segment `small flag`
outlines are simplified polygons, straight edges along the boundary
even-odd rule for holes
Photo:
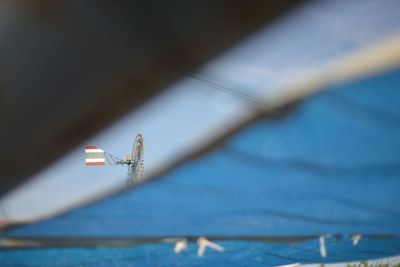
[[[85,149],[85,161],[86,165],[105,165],[105,161],[104,150],[100,149],[95,146],[86,146]]]

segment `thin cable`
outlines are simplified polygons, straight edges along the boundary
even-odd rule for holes
[[[259,102],[254,99],[254,97],[244,94],[235,90],[230,89],[226,87],[222,86],[218,84],[196,76],[192,75],[188,75],[188,77],[199,81],[203,83],[207,86],[209,87],[223,92],[237,97],[257,105],[266,106],[266,104],[264,103]]]

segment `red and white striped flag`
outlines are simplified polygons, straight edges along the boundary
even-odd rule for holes
[[[105,161],[104,150],[100,149],[95,146],[86,146],[85,149],[85,161],[86,165],[105,165]]]

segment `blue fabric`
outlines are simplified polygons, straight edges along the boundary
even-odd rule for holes
[[[225,247],[225,251],[221,253],[211,249],[207,248],[202,258],[197,257],[197,244],[189,243],[187,250],[178,255],[174,254],[172,244],[155,244],[129,248],[55,248],[33,249],[0,251],[0,266],[7,266],[34,267],[63,266],[67,267],[78,266],[233,266],[273,266],[296,263],[316,263],[350,261],[357,261],[380,258],[398,254],[400,250],[400,239],[376,239],[362,238],[357,246],[353,246],[350,238],[337,239],[332,237],[326,239],[327,258],[321,258],[318,240],[311,240],[293,245],[236,241],[225,241],[217,243]]]
[[[368,234],[400,234],[400,193],[400,69],[376,76],[338,86],[331,90],[320,93],[302,102],[296,110],[283,119],[272,121],[259,121],[247,127],[228,140],[224,145],[205,156],[178,167],[157,181],[54,218],[13,230],[6,234],[10,237],[31,236],[47,237],[56,236],[86,236],[135,237],[212,235],[223,236],[280,236],[357,233]]]
[[[258,121],[244,128],[211,153],[183,165],[151,183],[47,220],[13,229],[4,235],[7,237],[125,237],[228,236],[295,236],[329,234],[400,235],[400,230],[400,109],[400,68],[372,77],[341,85],[313,96],[301,102],[296,109],[283,119]],[[227,248],[225,253],[208,250],[205,257],[200,259],[195,256],[196,245],[192,245],[183,255],[173,255],[172,245],[154,244],[128,248],[65,248],[10,250],[0,252],[0,264],[7,266],[76,266],[156,266],[200,266],[204,265],[221,266],[235,264],[269,266],[298,262],[307,263],[363,260],[400,254],[400,239],[373,239],[363,238],[358,246],[353,246],[348,238],[339,239],[329,238],[327,242],[328,259],[321,259],[317,240],[312,240],[293,246],[258,242],[228,241],[218,242]]]

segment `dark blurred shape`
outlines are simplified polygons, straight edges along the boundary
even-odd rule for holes
[[[0,62],[2,73],[0,96],[0,159],[1,195],[8,191],[73,147],[101,129],[128,111],[137,107],[183,75],[189,72],[266,23],[274,19],[303,1],[240,1],[236,0],[206,1],[77,1],[21,0],[1,2],[0,6],[6,14],[0,21]]]

